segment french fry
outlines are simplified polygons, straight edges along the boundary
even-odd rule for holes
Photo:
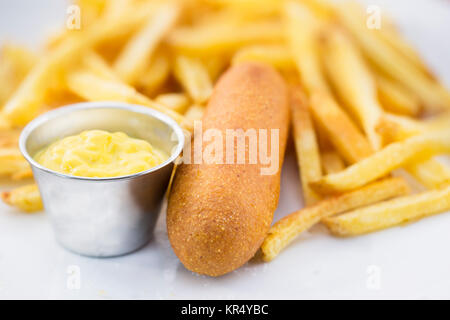
[[[441,187],[450,183],[450,167],[434,159],[429,160],[424,162],[416,163],[407,166],[406,170],[413,176],[422,184],[428,188],[432,189]]]
[[[170,109],[176,111],[177,113],[184,114],[189,104],[189,99],[185,94],[181,93],[165,93],[167,94],[162,94],[158,95],[155,99],[155,102],[164,105]]]
[[[431,118],[428,118],[423,121],[423,123],[425,126],[425,130],[434,130],[447,127],[450,126],[450,112],[445,112]]]
[[[11,98],[6,104],[3,110],[6,117],[15,125],[19,126],[25,124],[37,115],[39,107],[41,106],[51,84],[52,76],[60,70],[67,61],[72,58],[75,52],[80,52],[84,42],[80,41],[73,41],[70,39],[63,43],[54,51],[38,63],[31,71],[15,92]]]
[[[188,7],[188,11],[189,21],[195,21],[195,27],[200,27],[213,25],[226,24],[239,24],[264,18],[265,17],[251,16],[247,15],[247,12],[241,11],[236,10],[236,7],[224,6],[218,5],[217,0],[211,0],[211,7],[200,6],[196,6],[193,2],[191,6],[187,5]],[[207,2],[210,0],[206,0]]]
[[[131,38],[122,51],[115,62],[114,69],[124,81],[131,84],[135,84],[142,73],[148,66],[148,62],[157,46],[161,41],[165,35],[175,24],[180,13],[180,7],[173,3],[169,3],[160,7],[138,33]]]
[[[400,54],[401,54],[404,59],[409,60],[409,62],[420,70],[426,75],[432,79],[435,79],[432,73],[428,68],[423,60],[414,48],[408,43],[405,40],[398,31],[390,18],[387,18],[385,13],[383,14],[382,28],[376,29],[376,35]]]
[[[13,66],[15,74],[19,81],[24,78],[34,65],[37,61],[37,57],[36,53],[32,51],[28,48],[23,46],[11,44],[6,44],[2,46],[1,56],[5,59]]]
[[[329,0],[302,0],[301,2],[309,7],[315,14],[323,19],[328,20],[329,20],[333,19],[335,15],[334,10],[334,4]]]
[[[194,121],[201,120],[205,109],[203,106],[196,104],[192,104],[188,109],[184,115],[184,119],[183,123],[182,123],[185,128],[192,129],[194,126]]]
[[[107,7],[107,0],[77,0],[75,4],[79,6],[81,14],[80,16],[81,20],[80,28],[84,28],[88,27],[94,23],[96,19],[98,19]]]
[[[364,14],[355,3],[346,2],[344,5],[337,6],[336,12],[341,22],[351,33],[358,43],[366,57],[378,68],[395,80],[402,84],[408,89],[416,94],[429,112],[435,112],[443,110],[449,110],[450,106],[450,93],[419,70],[393,48],[388,45],[376,35],[376,31],[368,29],[364,22]]]
[[[0,112],[0,130],[4,130],[4,131],[9,130],[13,127],[12,126],[10,122],[1,110]]]
[[[115,0],[113,1],[107,1],[105,8],[99,20],[105,21],[102,25],[107,31],[106,35],[101,39],[100,43],[94,45],[95,49],[101,54],[108,63],[113,64],[130,39],[144,25],[161,6],[161,1],[145,1],[123,0]],[[94,25],[87,28],[95,33],[101,31],[96,22]],[[124,24],[124,28],[120,29],[114,27],[114,20],[118,24]]]
[[[124,83],[109,80],[99,77],[92,73],[84,71],[79,71],[71,74],[67,77],[67,84],[70,90],[82,97],[90,101],[117,101],[144,105],[166,114],[179,123],[183,122],[183,116],[155,102],[143,95],[139,93],[132,87]]]
[[[143,10],[142,5],[138,8],[132,8],[133,19],[129,19],[130,9],[122,19],[99,19],[89,28],[78,33],[74,33],[64,39],[55,49],[50,52],[36,64],[6,104],[3,110],[5,115],[13,125],[20,126],[25,124],[35,117],[44,100],[46,95],[54,80],[67,66],[77,61],[86,49],[107,40],[113,39],[119,34],[128,32],[143,22],[149,14],[148,10]]]
[[[174,65],[174,74],[183,87],[189,94],[193,101],[197,103],[203,103],[207,101],[212,94],[213,86],[207,69],[199,59],[192,58],[185,56],[179,55],[175,58]]]
[[[214,57],[209,57],[204,59],[204,64],[207,70],[209,75],[212,82],[215,82],[226,68],[229,62],[228,58],[225,56],[212,56]]]
[[[315,121],[325,133],[332,144],[339,153],[348,164],[353,164],[367,157],[373,153],[373,150],[366,138],[359,130],[345,112],[341,109],[330,95],[321,93],[317,93],[312,95],[310,100],[311,112]]]
[[[0,130],[0,148],[16,148],[18,145],[18,143],[20,135],[21,130]]]
[[[31,213],[32,212],[39,211],[43,209],[43,205],[40,196],[39,190],[36,184],[32,184],[17,188],[9,192],[2,192],[1,197],[4,202],[11,206],[16,207],[22,211]]]
[[[374,150],[379,150],[381,147],[381,138],[376,131],[376,127],[382,114],[382,109],[378,102],[376,88],[374,80],[363,58],[345,34],[337,29],[329,27],[326,31],[323,43],[323,49],[326,53],[323,55],[327,73],[333,84],[340,98],[359,122]]]
[[[32,176],[31,170],[29,165],[27,161],[23,157],[17,147],[8,147],[6,148],[0,148],[0,176],[10,177],[14,180],[18,180],[30,177]]]
[[[337,193],[355,189],[384,176],[393,170],[408,164],[408,162],[419,162],[438,154],[450,152],[450,128],[445,128],[428,132],[415,136],[403,141],[391,144],[383,149],[338,173],[328,175],[311,184],[315,191],[324,194]]]
[[[229,64],[229,58],[226,56],[215,56],[213,57],[208,57],[203,60],[205,67],[208,71],[209,77],[213,83],[216,81]]]
[[[9,177],[13,180],[21,180],[33,177],[32,176],[32,172],[30,167],[27,162],[22,156],[18,148],[18,142],[20,134],[20,130],[0,130],[0,175]]]
[[[36,55],[25,47],[9,44],[5,44],[1,49],[0,58],[0,77],[1,81],[0,90],[0,103],[4,104],[25,77],[35,63],[36,61]]]
[[[322,153],[321,154],[321,160],[323,172],[326,174],[330,174],[339,172],[345,169],[345,164],[344,162],[337,152],[333,151],[326,151]]]
[[[211,56],[230,53],[241,47],[257,43],[280,43],[283,39],[283,26],[276,22],[261,22],[259,23],[235,24],[222,24],[192,27],[184,27],[174,30],[168,37],[167,42],[174,48],[177,53],[192,56]]]
[[[217,6],[218,4],[230,9],[236,14],[240,14],[247,19],[250,19],[255,16],[259,17],[260,16],[275,14],[279,11],[281,5],[279,0],[204,0],[208,3]]]
[[[103,17],[113,19],[121,16],[123,11],[128,9],[130,5],[132,0],[116,0],[112,1],[107,1],[103,10]]]
[[[263,254],[263,260],[270,261],[274,258],[302,232],[306,231],[311,227],[325,218],[357,208],[395,197],[407,194],[410,190],[406,182],[400,178],[391,178],[375,182],[360,189],[332,197],[323,200],[314,205],[292,213],[280,220],[271,227],[266,238],[261,247]]]
[[[158,90],[161,88],[168,78],[170,74],[170,65],[169,58],[163,52],[159,52],[152,59],[149,67],[143,75],[139,78],[137,86],[141,91],[150,96],[154,94]]]
[[[321,21],[305,6],[300,3],[292,1],[287,1],[284,7],[283,16],[285,20],[287,33],[287,38],[293,59],[296,65],[300,75],[301,82],[309,95],[317,91],[328,92],[330,91],[326,80],[322,72],[318,52],[319,51],[317,38],[322,26]]]
[[[326,225],[333,235],[344,237],[355,236],[383,229],[418,220],[450,209],[450,185],[441,189],[428,191],[418,194],[402,197],[363,208],[335,217],[326,218],[321,221]]]
[[[419,121],[415,119],[403,116],[395,115],[386,113],[380,120],[380,122],[377,127],[378,132],[382,135],[385,142],[385,144],[403,140],[412,136],[428,131],[446,128],[450,126],[450,113],[446,113],[423,121]]]
[[[245,47],[238,51],[234,56],[232,60],[232,64],[236,64],[241,62],[250,61],[255,61],[269,64],[280,70],[291,70],[295,69],[295,65],[292,59],[292,57],[289,51],[285,46],[279,45],[255,45],[253,46]]]
[[[28,164],[28,166],[24,164],[22,168],[19,169],[11,175],[11,179],[14,181],[19,181],[33,178],[33,173],[30,166]]]
[[[381,104],[386,111],[391,112],[397,114],[412,116],[417,116],[420,111],[420,102],[418,98],[412,93],[408,91],[401,85],[383,76],[379,75],[376,77],[376,81],[378,90],[378,97]]]
[[[399,141],[402,141],[408,138],[431,130],[435,130],[441,128],[445,128],[450,126],[450,118],[446,115],[422,122],[409,118],[400,116],[388,115],[386,114],[383,118],[377,129],[381,133],[386,144]],[[447,183],[450,179],[450,169],[445,165],[434,159],[430,159],[424,162],[411,163],[404,168],[423,185],[429,188],[434,188],[439,187]]]
[[[120,81],[120,78],[101,56],[97,53],[93,51],[87,51],[83,58],[83,62],[86,69],[98,76],[105,79],[115,81]]]
[[[53,31],[45,41],[44,47],[47,52],[49,52],[53,50],[59,46],[70,33],[70,31],[66,29],[62,29],[64,30],[59,30]]]
[[[424,122],[421,122],[411,118],[407,117],[389,114],[385,113],[381,119],[377,126],[377,131],[382,137],[384,146],[391,143],[404,140],[408,138],[426,131],[426,126]]]
[[[310,188],[309,183],[312,181],[318,180],[322,175],[319,151],[316,135],[309,111],[307,99],[299,87],[292,87],[290,103],[292,116],[293,136],[295,144],[297,159],[300,175],[300,179],[302,184],[303,196],[306,206],[312,205],[321,198]]]

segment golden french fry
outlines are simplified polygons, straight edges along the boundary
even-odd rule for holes
[[[168,3],[157,10],[152,17],[142,29],[135,35],[131,39],[126,45],[115,62],[114,69],[124,81],[131,84],[135,84],[144,71],[148,66],[152,54],[165,35],[175,24],[180,13],[180,7],[174,3]]]
[[[25,166],[24,164],[24,167],[19,169],[11,175],[11,179],[14,181],[18,181],[22,180],[31,179],[33,178],[33,173],[30,166]]]
[[[231,9],[233,13],[242,15],[246,19],[250,19],[255,16],[261,16],[274,14],[278,13],[281,4],[279,0],[203,0],[207,3],[214,5],[221,5]]]
[[[450,167],[434,159],[429,160],[424,162],[416,163],[407,166],[406,170],[418,180],[422,184],[427,187],[431,189],[438,188],[450,183]]]
[[[44,100],[47,92],[51,84],[52,78],[70,58],[72,58],[75,52],[80,53],[83,41],[72,41],[72,39],[68,39],[46,57],[40,60],[36,66],[31,71],[15,92],[11,98],[6,104],[3,110],[6,117],[15,125],[21,126],[25,124],[37,115],[38,111]]]
[[[324,56],[325,68],[330,79],[340,98],[359,122],[365,133],[373,149],[377,150],[381,148],[381,138],[376,131],[376,127],[383,112],[381,107],[378,102],[376,88],[374,80],[363,58],[345,34],[336,28],[329,27],[326,31],[322,45],[325,52]]]
[[[427,131],[446,128],[450,126],[450,113],[446,113],[432,118],[427,119],[424,121],[419,121],[415,119],[403,116],[395,115],[386,113],[380,120],[377,129],[383,137],[385,144],[403,140],[410,137]]]
[[[39,190],[36,184],[33,184],[20,187],[8,192],[2,192],[1,195],[2,200],[9,205],[16,207],[22,211],[27,212],[32,212],[39,211],[43,209],[43,205],[40,196]]]
[[[377,131],[382,137],[384,146],[394,142],[401,141],[418,134],[426,131],[426,124],[411,118],[402,116],[389,114],[385,113],[381,119],[377,126]]]
[[[328,20],[332,19],[335,15],[334,10],[334,4],[329,0],[302,0],[301,2],[309,7],[315,14],[323,19]]]
[[[4,108],[4,114],[10,120],[13,125],[20,126],[25,124],[36,116],[42,104],[49,89],[67,66],[73,63],[82,56],[83,52],[89,47],[114,38],[119,34],[128,32],[143,22],[149,15],[149,10],[144,10],[143,6],[132,8],[133,18],[129,19],[130,8],[127,15],[124,14],[122,19],[99,19],[89,28],[76,32],[65,38],[55,49],[50,52],[35,65],[16,91],[6,104]]]
[[[361,160],[367,157],[373,153],[373,150],[365,137],[354,124],[345,112],[341,109],[330,95],[321,93],[314,93],[310,100],[311,112],[315,121],[327,136],[329,140],[347,163],[352,164]]]
[[[397,114],[401,114],[411,116],[417,116],[420,111],[420,102],[418,98],[411,92],[407,91],[403,86],[383,76],[379,75],[376,78],[378,90],[378,97],[382,106],[386,111],[391,112]]]
[[[76,3],[80,9],[80,13],[81,23],[80,28],[85,28],[91,25],[100,17],[104,10],[108,7],[107,0],[77,0]]]
[[[0,148],[4,149],[5,148],[17,148],[21,130],[0,130]]]
[[[300,174],[300,178],[302,185],[304,202],[307,206],[311,205],[318,201],[321,198],[309,187],[309,182],[318,180],[322,175],[319,151],[316,135],[309,111],[307,99],[299,87],[291,87],[291,93],[290,104],[292,117],[293,135],[297,156],[297,160]]]
[[[344,162],[337,152],[333,151],[326,151],[321,154],[321,160],[323,171],[326,174],[330,174],[339,172],[345,169],[345,164]]]
[[[50,52],[60,45],[64,40],[67,37],[71,34],[70,30],[64,29],[60,30],[52,31],[52,32],[45,41],[44,47],[46,51]]]
[[[386,144],[407,139],[412,136],[432,130],[443,128],[450,127],[450,118],[446,115],[422,122],[412,119],[406,117],[390,115],[386,114],[377,128],[382,135]],[[429,159],[428,161],[413,163],[406,166],[405,169],[422,184],[429,188],[435,188],[446,184],[450,179],[450,169],[445,165],[434,159]]]
[[[253,46],[245,47],[238,51],[237,51],[232,60],[232,64],[236,64],[241,62],[250,61],[255,61],[265,63],[273,66],[278,69],[283,70],[290,70],[295,69],[295,65],[293,61],[289,50],[285,46],[279,45],[255,45]]]
[[[329,92],[329,88],[326,80],[322,72],[319,55],[318,40],[317,38],[322,26],[321,21],[305,6],[300,3],[292,1],[287,1],[284,7],[283,16],[285,20],[287,33],[286,35],[291,50],[292,56],[300,75],[301,82],[310,96],[312,92],[318,91]]]
[[[29,165],[27,161],[23,157],[17,147],[7,147],[5,148],[0,148],[0,176],[5,176],[10,177],[16,180],[26,178],[31,176],[31,170]]]
[[[388,45],[376,35],[376,30],[372,30],[366,27],[364,15],[359,6],[352,2],[347,2],[343,5],[337,6],[337,14],[341,22],[351,33],[357,41],[365,56],[378,68],[416,94],[421,100],[424,105],[430,112],[434,112],[450,108],[450,93],[419,70],[393,48]]]
[[[410,190],[406,182],[400,178],[391,178],[375,182],[360,189],[332,197],[323,200],[314,205],[295,212],[283,218],[271,227],[266,238],[261,247],[265,261],[269,261],[275,258],[280,252],[284,248],[296,238],[301,232],[305,231],[323,219],[334,215],[340,213],[391,198],[409,193]]]
[[[143,75],[139,79],[137,86],[143,92],[149,96],[154,94],[157,90],[161,88],[168,78],[170,74],[170,65],[169,58],[163,52],[159,52],[152,59],[149,67]]]
[[[109,80],[99,77],[92,73],[84,71],[78,71],[67,76],[67,84],[70,90],[82,97],[90,101],[117,101],[144,105],[166,114],[179,123],[183,122],[183,116],[174,111],[167,108],[166,107],[155,102],[143,95],[139,93],[132,87],[124,83]]]
[[[355,236],[399,225],[404,223],[418,220],[431,215],[446,211],[450,209],[450,185],[441,189],[428,191],[387,201],[367,207],[359,209],[336,217],[327,218],[322,220],[329,229],[333,235],[344,237]]]
[[[255,16],[251,16],[246,15],[243,11],[238,12],[235,8],[227,6],[216,8],[207,7],[203,6],[196,6],[195,4],[192,6],[187,8],[189,18],[191,21],[195,21],[195,27],[202,27],[222,25],[229,24],[234,25],[246,23],[259,20],[264,19],[264,17]],[[213,3],[216,0],[212,0]]]
[[[194,126],[194,121],[201,120],[203,116],[204,111],[204,107],[200,105],[195,104],[190,106],[184,115],[184,120],[182,124],[184,127],[188,129],[188,130],[193,128]]]
[[[158,95],[155,99],[155,102],[159,103],[181,114],[184,114],[190,102],[188,97],[183,93],[165,93],[167,94],[162,94]]]
[[[207,101],[211,95],[213,90],[213,86],[208,71],[201,61],[200,59],[192,58],[185,56],[179,55],[175,58],[174,65],[174,73],[176,77],[185,90],[187,91],[194,102],[199,103],[203,103]]]
[[[83,58],[84,67],[91,72],[98,76],[108,80],[120,81],[120,78],[101,56],[97,53],[93,51],[87,51]]]
[[[311,116],[313,117],[313,121],[315,125],[316,133],[319,146],[319,148],[322,152],[335,150],[335,148],[328,137],[328,135],[325,130],[324,128],[314,117],[312,110],[310,110]],[[311,98],[309,102],[310,108],[312,108],[311,100]]]
[[[12,126],[10,122],[1,110],[0,112],[0,130],[9,130],[13,127]]]
[[[444,129],[431,131],[415,136],[403,141],[391,144],[383,149],[338,173],[328,175],[313,183],[312,184],[313,189],[321,194],[337,193],[355,189],[384,176],[393,170],[403,166],[409,162],[419,162],[427,159],[437,154],[446,153],[450,153],[450,127]]]
[[[214,82],[218,79],[221,74],[227,67],[229,63],[229,57],[225,56],[215,56],[204,58],[203,61],[212,82]]]
[[[425,130],[434,130],[442,128],[445,128],[450,126],[450,112],[446,112],[430,118],[425,119],[423,122],[425,126]]]
[[[12,65],[18,81],[22,80],[35,64],[37,61],[37,57],[35,53],[28,48],[23,46],[11,44],[4,44],[1,51],[2,58],[9,62]]]
[[[450,117],[447,115],[433,119],[421,122],[408,118],[396,116],[386,115],[381,127],[385,131],[390,131],[390,135],[387,139],[391,141],[401,141],[409,137],[432,130],[449,127],[450,125]],[[429,188],[436,188],[446,184],[450,181],[450,168],[444,164],[434,159],[431,159],[424,162],[418,162],[407,165],[405,169],[420,182],[420,183]]]
[[[169,36],[167,40],[177,53],[194,56],[210,56],[230,53],[241,47],[252,44],[259,43],[275,43],[283,41],[283,26],[276,22],[258,22],[260,23],[232,24],[233,23],[191,27],[185,27],[174,30]]]
[[[382,27],[376,30],[375,34],[386,43],[398,52],[404,59],[409,60],[409,62],[420,70],[426,75],[432,79],[435,79],[432,73],[418,53],[409,43],[408,44],[395,27],[390,19],[386,17],[386,13],[383,13]]]
[[[4,104],[8,100],[20,83],[25,77],[35,63],[36,61],[36,56],[28,49],[21,46],[9,44],[2,45],[0,56],[0,77],[1,81],[0,90],[0,104]]]

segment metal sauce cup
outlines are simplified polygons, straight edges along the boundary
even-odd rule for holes
[[[49,215],[53,226],[57,241],[69,250],[83,255],[99,257],[108,257],[126,254],[139,248],[148,242],[152,234],[163,198],[170,179],[175,160],[181,152],[184,144],[183,130],[170,117],[146,107],[113,102],[96,102],[94,103],[82,103],[60,108],[46,113],[29,123],[22,132],[19,143],[21,151],[31,165],[46,211]],[[90,178],[73,176],[56,172],[43,167],[33,159],[37,152],[57,140],[92,129],[99,129],[111,132],[122,131],[132,137],[145,140],[164,151],[171,156],[165,162],[146,171],[131,175],[108,178]]]

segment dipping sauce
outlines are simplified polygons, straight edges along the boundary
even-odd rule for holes
[[[60,173],[83,177],[95,177],[99,178],[123,176],[145,171],[160,164],[169,158],[167,154],[151,145],[150,143],[144,140],[132,138],[122,132],[111,133],[103,130],[89,130],[76,135],[67,137],[53,143],[36,154],[34,158],[38,163],[47,168]]]

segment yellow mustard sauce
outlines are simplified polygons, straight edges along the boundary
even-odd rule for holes
[[[89,130],[76,135],[67,137],[53,143],[36,154],[34,158],[38,163],[45,167],[54,171],[75,176],[86,177],[95,177],[99,178],[108,177],[115,177],[133,174],[147,170],[160,164],[168,159],[168,155],[151,145],[149,142],[139,139],[132,138],[124,133],[120,132],[111,133],[103,130]]]

